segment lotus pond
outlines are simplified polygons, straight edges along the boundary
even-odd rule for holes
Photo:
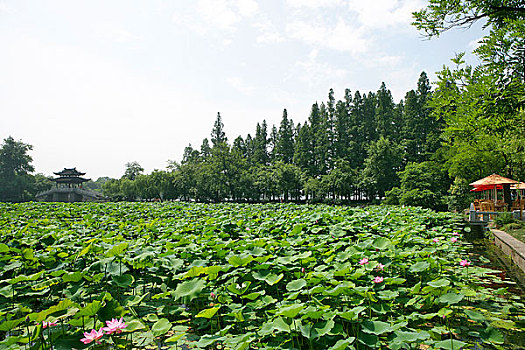
[[[0,204],[0,349],[301,349],[517,349],[525,331],[525,308],[520,296],[510,292],[511,282],[501,280],[495,271],[485,267],[487,259],[472,253],[472,248],[456,225],[456,217],[415,208],[385,207],[356,208],[283,204],[259,205],[222,204],[140,203],[72,204],[50,203]]]

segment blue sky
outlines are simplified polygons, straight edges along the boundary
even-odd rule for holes
[[[345,88],[360,92],[377,91],[383,80],[392,92],[396,103],[411,89],[415,88],[419,74],[424,70],[433,81],[436,73],[458,52],[470,52],[483,33],[480,27],[450,31],[436,39],[426,40],[411,25],[411,12],[425,6],[426,2],[418,0],[283,0],[262,1],[248,0],[138,1],[0,0],[0,139],[10,136],[35,146],[31,153],[36,171],[48,175],[65,167],[76,167],[94,179],[100,176],[121,177],[127,162],[137,161],[149,172],[155,169],[164,169],[168,160],[180,161],[184,147],[191,143],[196,149],[210,133],[217,113],[221,113],[229,140],[254,132],[256,123],[266,119],[269,125],[279,124],[284,107],[296,123],[306,120],[312,103],[326,101],[329,89],[334,88],[336,99],[342,98]]]

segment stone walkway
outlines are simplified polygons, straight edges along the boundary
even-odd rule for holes
[[[513,262],[525,273],[525,243],[522,242],[503,231],[495,229],[491,229],[491,231],[495,237],[495,243],[506,255],[510,256]]]

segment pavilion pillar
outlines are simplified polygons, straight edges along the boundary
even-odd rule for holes
[[[510,212],[512,203],[511,202],[511,197],[510,184],[503,184],[503,194],[505,205],[505,209]]]

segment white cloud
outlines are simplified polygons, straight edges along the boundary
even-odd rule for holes
[[[297,70],[293,71],[292,76],[307,84],[307,85],[312,87],[321,86],[327,86],[326,91],[331,87],[337,86],[341,85],[348,80],[349,73],[346,69],[339,68],[328,63],[326,61],[319,57],[319,50],[313,49],[305,60],[299,61],[296,64]]]
[[[348,1],[348,9],[356,13],[358,17],[358,21],[363,25],[369,28],[387,28],[393,26],[405,26],[409,27],[412,20],[412,12],[413,12],[422,8],[426,5],[422,0],[376,0],[372,1]]]
[[[93,26],[96,33],[99,37],[115,42],[120,43],[129,43],[141,41],[144,39],[142,35],[137,35],[123,28],[107,23],[95,23]]]
[[[8,14],[13,13],[12,7],[11,9],[6,3],[2,1],[1,3],[0,1],[0,14],[2,13],[6,13]]]
[[[199,0],[197,6],[197,10],[203,22],[207,24],[212,28],[223,30],[236,30],[235,25],[240,19],[239,14],[234,9],[231,2],[226,0]]]
[[[258,43],[270,43],[268,44],[279,43],[285,41],[285,39],[278,30],[272,22],[268,19],[264,19],[257,22],[252,25],[259,30],[260,34],[257,36],[256,41]]]
[[[331,7],[338,6],[344,4],[344,0],[287,0],[286,2],[288,6],[296,8],[303,8],[301,7],[312,8]]]
[[[126,43],[143,40],[142,36],[132,34],[132,33],[124,29],[115,29],[109,33],[109,36],[111,40],[121,43]]]
[[[246,85],[244,82],[240,77],[231,77],[227,79],[227,82],[235,89],[239,92],[245,95],[251,95],[254,93],[255,89],[256,88]]]
[[[178,11],[173,14],[172,19],[177,24],[184,26],[201,35],[206,35],[216,31],[235,32],[240,22],[245,18],[249,18],[253,16],[257,13],[259,8],[257,3],[253,0],[198,0],[195,6],[195,2],[186,2]]]
[[[341,17],[334,26],[324,25],[319,24],[315,25],[309,22],[298,20],[289,24],[286,29],[289,36],[304,42],[315,47],[324,47],[339,51],[343,51],[355,54],[362,53],[366,51],[370,44],[370,40],[366,39],[361,28],[351,26],[345,22]]]
[[[384,54],[386,55],[371,55],[361,60],[362,63],[371,68],[384,67],[395,68],[393,67],[398,65],[403,62],[404,57],[399,55],[390,55]]]
[[[236,5],[237,8],[240,15],[249,17],[252,16],[258,12],[259,7],[256,1],[252,0],[237,0]]]

